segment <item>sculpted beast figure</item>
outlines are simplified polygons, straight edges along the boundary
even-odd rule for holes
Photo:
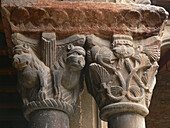
[[[81,71],[85,65],[85,50],[81,47],[80,46],[68,45],[67,48],[68,52],[67,52],[66,56],[64,56],[63,60],[60,65],[62,65],[63,66],[59,66],[55,65],[55,68],[53,73],[54,75],[54,86],[56,94],[56,98],[64,101],[71,104],[75,104],[77,100],[79,93],[81,81]]]
[[[24,105],[27,105],[29,102],[38,100],[42,100],[46,98],[46,94],[47,82],[48,75],[50,75],[50,69],[46,66],[45,66],[43,62],[40,61],[29,46],[25,44],[19,44],[21,45],[16,45],[13,50],[14,55],[13,58],[13,65],[18,71],[18,83],[20,87],[20,91],[23,98]]]

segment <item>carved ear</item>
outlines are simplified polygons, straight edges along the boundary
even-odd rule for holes
[[[74,45],[73,44],[69,44],[67,48],[69,50],[73,49],[74,47]]]

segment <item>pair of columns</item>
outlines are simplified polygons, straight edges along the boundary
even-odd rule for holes
[[[161,36],[168,16],[167,12],[162,7],[151,6],[147,0],[140,3],[140,0],[136,1],[138,4],[131,4],[135,1],[115,1],[120,3],[97,3],[75,2],[59,2],[51,0],[47,1],[46,0],[38,1],[31,0],[19,1],[12,1],[2,0],[2,16],[8,45],[13,57],[13,64],[18,72],[18,79],[19,91],[22,97],[24,105],[24,115],[29,122],[30,128],[69,128],[69,118],[74,113],[79,95],[83,88],[84,78],[89,93],[93,96],[100,110],[100,118],[108,123],[108,128],[145,128],[145,117],[149,112],[148,110],[152,94],[156,81],[155,76],[157,72],[158,66],[157,62],[160,57]],[[129,4],[124,4],[121,2],[132,2]]]

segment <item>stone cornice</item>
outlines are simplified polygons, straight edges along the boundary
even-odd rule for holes
[[[79,2],[64,2],[52,1],[38,2],[34,4],[30,5],[21,4],[17,5],[4,3],[2,0],[2,11],[3,21],[5,28],[9,31],[5,33],[8,39],[11,33],[15,32],[26,33],[40,33],[45,31],[48,32],[55,32],[57,37],[66,37],[77,33],[82,34],[94,34],[105,37],[110,37],[114,34],[124,34],[133,36],[133,38],[140,38],[152,36],[159,35],[161,30],[168,15],[168,14],[163,8],[149,5],[126,4],[108,3],[101,3]],[[12,42],[10,40],[7,40],[9,46],[12,46]],[[22,17],[19,16],[22,15]]]

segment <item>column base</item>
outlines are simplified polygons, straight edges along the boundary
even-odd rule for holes
[[[145,118],[142,116],[138,114],[134,113],[119,113],[121,114],[117,114],[109,118],[108,123],[108,128],[145,128]]]
[[[69,118],[67,114],[61,111],[53,110],[39,110],[32,112],[30,115],[29,128],[69,128]]]

